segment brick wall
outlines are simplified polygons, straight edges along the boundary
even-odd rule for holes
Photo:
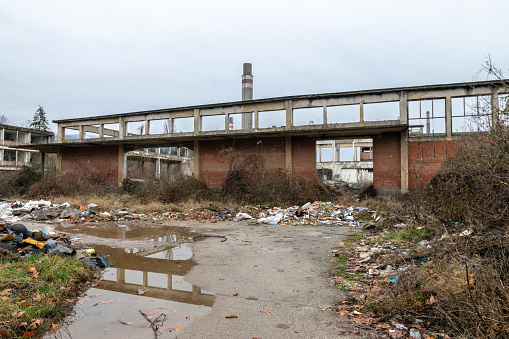
[[[400,177],[401,169],[401,164],[400,133],[396,134],[384,134],[373,138],[373,184],[375,189],[380,190],[400,189],[401,187]]]
[[[100,147],[65,148],[61,149],[62,163],[62,173],[76,179],[84,175],[90,175],[104,181],[109,185],[115,187],[117,186],[118,174],[118,146],[104,146]]]
[[[305,137],[293,137],[292,140],[293,147],[292,150],[292,160],[293,174],[296,175],[311,179],[316,177],[316,144],[314,140],[311,140]]]
[[[409,189],[423,188],[442,168],[444,162],[447,158],[456,155],[456,141],[410,141],[408,144],[409,160]]]
[[[221,187],[227,175],[229,168],[229,157],[231,153],[240,152],[246,154],[255,154],[260,155],[264,158],[269,169],[281,168],[285,168],[285,138],[275,137],[277,138],[256,138],[229,140],[220,140],[200,141],[200,179],[211,187]],[[301,138],[293,137],[293,150],[292,154],[293,162],[293,173],[308,178],[314,178],[316,175],[316,156],[315,141],[307,138]]]

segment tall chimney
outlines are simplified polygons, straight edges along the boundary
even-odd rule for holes
[[[253,99],[253,84],[252,67],[252,63],[243,63],[242,87],[242,101],[251,100]],[[252,128],[253,120],[253,113],[242,113],[242,129],[247,130]]]
[[[242,86],[242,99],[243,101],[248,100],[252,100],[253,98],[253,83],[252,68],[252,64],[250,63],[244,63],[243,65]]]

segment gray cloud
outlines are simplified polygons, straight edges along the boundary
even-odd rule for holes
[[[251,3],[224,0],[175,2],[171,1],[44,1],[29,0],[16,2],[0,1],[0,112],[19,124],[32,117],[39,104],[45,108],[49,119],[58,119],[219,102],[236,101],[241,98],[240,79],[243,61],[253,63],[255,98],[314,93],[470,81],[489,53],[496,62],[504,62],[509,59],[509,48],[502,40],[509,3],[502,0],[483,1],[429,1],[419,4],[407,1],[276,1],[262,0]],[[503,70],[508,65],[498,64]]]

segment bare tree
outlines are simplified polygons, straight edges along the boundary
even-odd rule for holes
[[[0,124],[10,124],[10,119],[9,119],[4,115],[0,115]]]

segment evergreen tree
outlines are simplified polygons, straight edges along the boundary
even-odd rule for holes
[[[32,124],[31,122],[30,127],[36,129],[44,131],[48,131],[49,129],[49,125],[48,121],[46,117],[46,114],[43,108],[39,104],[39,107],[35,113],[33,119]]]

